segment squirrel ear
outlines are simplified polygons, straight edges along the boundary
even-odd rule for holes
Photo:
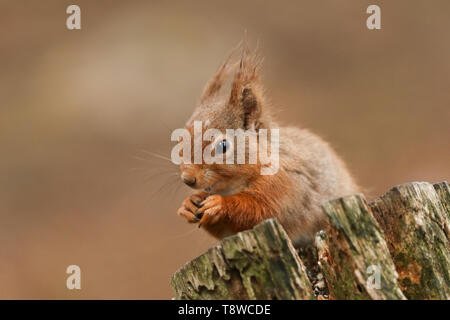
[[[260,100],[259,102],[257,96],[251,87],[247,87],[242,90],[241,100],[240,103],[243,110],[243,128],[246,129],[252,128],[256,130],[259,126],[259,118],[261,111]]]
[[[239,43],[238,46],[232,49],[227,58],[218,69],[214,75],[211,79],[206,85],[200,99],[201,102],[205,102],[206,100],[215,98],[219,94],[220,90],[233,71],[237,65],[235,64],[230,64],[230,61],[237,48],[241,46],[241,43]]]
[[[235,75],[234,79],[232,83],[229,104],[231,107],[239,109],[237,113],[242,115],[243,127],[245,129],[253,128],[257,129],[259,126],[259,119],[261,112],[263,97],[262,90],[259,79],[259,68],[262,61],[257,52],[251,55],[248,54],[247,48],[244,48],[239,68]]]

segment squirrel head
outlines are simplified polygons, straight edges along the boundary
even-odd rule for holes
[[[251,130],[257,133],[259,129],[271,127],[271,120],[265,109],[265,101],[260,79],[259,71],[262,60],[257,51],[250,53],[244,44],[241,57],[238,62],[231,62],[232,52],[222,65],[218,69],[212,78],[205,87],[199,104],[186,124],[186,128],[193,136],[195,123],[201,123],[203,132],[212,129],[218,130],[222,134],[209,141],[202,141],[202,152],[209,146],[213,154],[221,153],[225,158],[229,148],[233,149],[234,141],[226,141],[226,129],[232,129]],[[201,164],[181,164],[181,178],[189,186],[195,189],[201,189],[209,193],[216,193],[224,195],[233,194],[245,186],[260,173],[260,165],[257,161],[255,164],[239,164],[235,161],[231,164],[206,164],[203,158]],[[247,160],[249,154],[258,150],[251,150],[250,143],[247,143],[245,152]],[[191,138],[192,150],[194,150],[194,139]],[[232,78],[229,86],[224,85]],[[222,95],[227,87],[228,94]],[[236,158],[236,152],[233,153]]]

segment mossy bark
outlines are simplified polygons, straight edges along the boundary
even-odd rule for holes
[[[330,293],[330,298],[335,299],[406,299],[397,284],[397,274],[381,230],[371,213],[362,195],[356,195],[329,201],[324,203],[323,207],[329,219],[329,225],[325,230],[318,233],[316,237],[316,243],[319,253],[319,264],[325,277]]]
[[[285,231],[276,220],[270,219],[252,229],[224,239],[219,246],[210,249],[204,254],[188,263],[174,274],[171,280],[171,285],[174,291],[176,299],[313,299],[313,292],[304,267]]]
[[[450,299],[450,266],[448,205],[448,184],[430,185],[430,183],[411,183],[395,187],[369,205],[375,217],[384,231],[390,252],[399,275],[399,285],[408,299]]]

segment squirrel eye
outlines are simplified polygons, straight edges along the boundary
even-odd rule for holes
[[[227,149],[229,145],[227,141],[225,140],[221,140],[216,146],[216,154],[222,154],[226,153]]]

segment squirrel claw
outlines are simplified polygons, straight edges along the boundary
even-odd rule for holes
[[[202,214],[200,221],[199,226],[200,227],[205,224],[213,224],[217,222],[220,218],[220,214],[222,213],[223,207],[223,197],[219,195],[211,195],[206,198],[202,203],[201,201],[200,207],[197,211],[197,214]]]
[[[204,193],[198,193],[192,195],[188,197],[183,201],[182,206],[178,209],[177,213],[178,215],[183,217],[190,223],[196,223],[200,221],[201,217],[197,212],[200,206],[201,201],[206,198],[206,194]]]
[[[192,213],[187,210],[183,207],[179,208],[181,209],[178,209],[177,213],[179,216],[183,216],[189,223],[195,223],[199,221],[199,219]]]

